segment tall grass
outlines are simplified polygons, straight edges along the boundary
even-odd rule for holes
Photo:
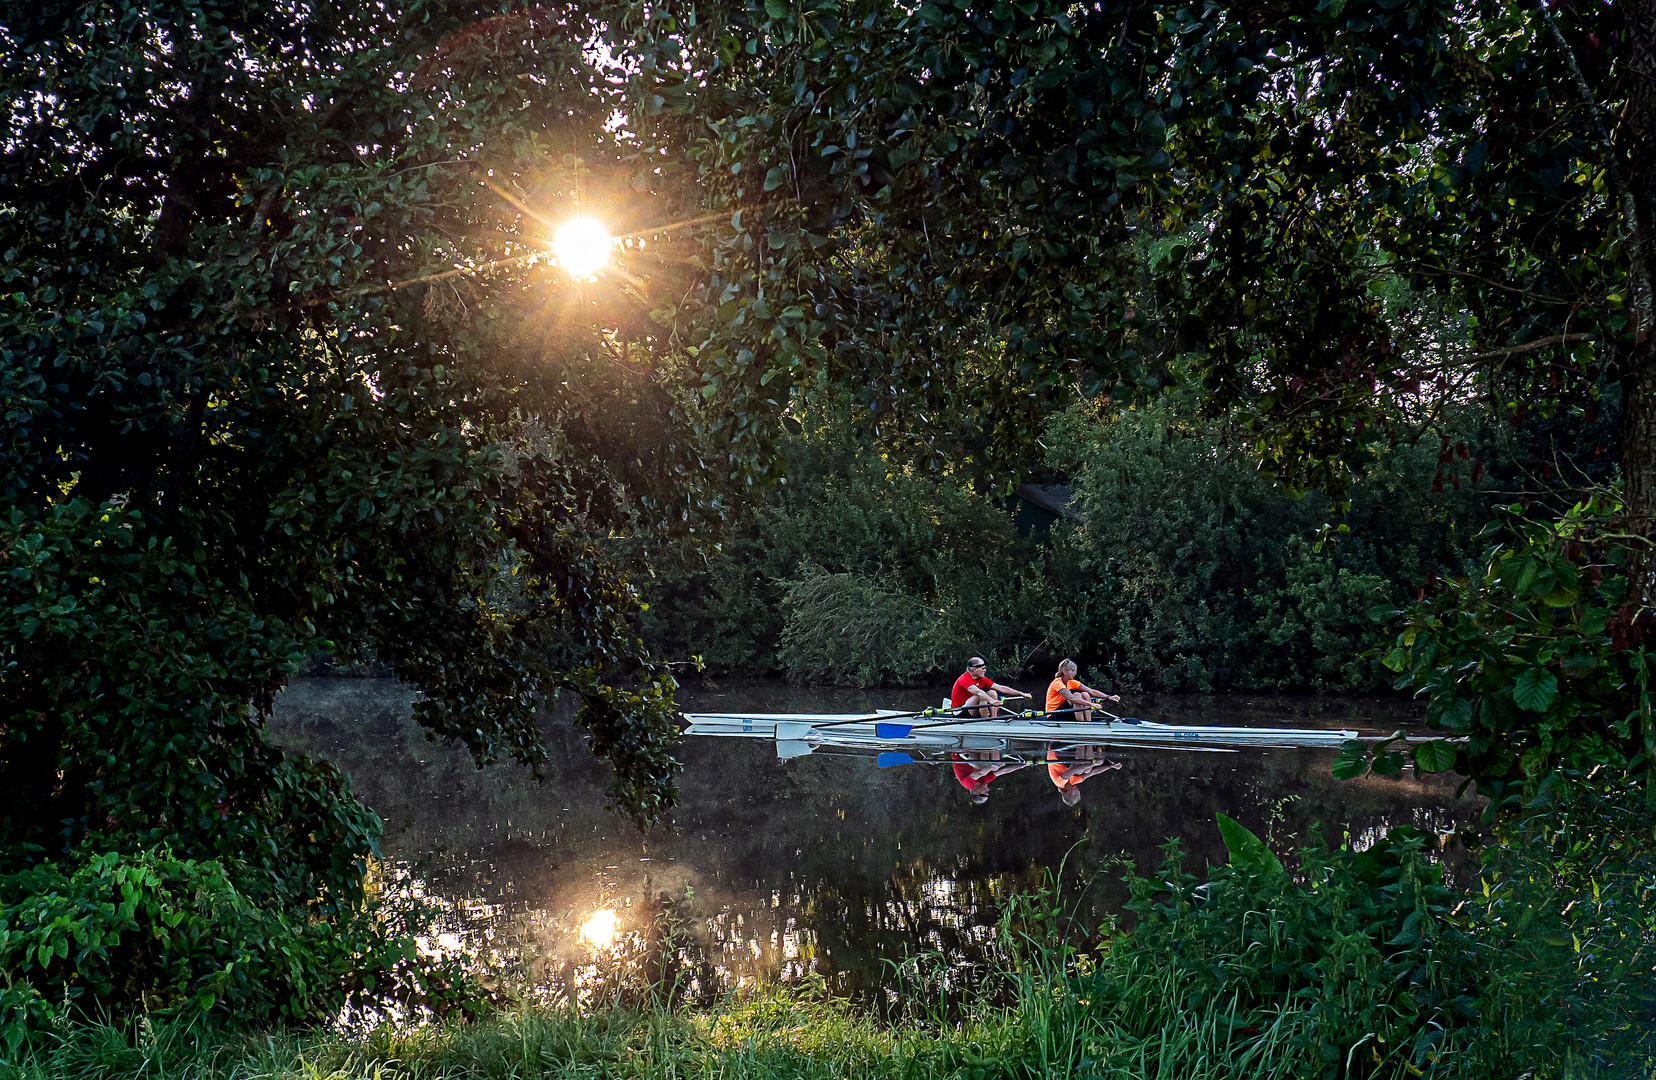
[[[1347,1061],[1329,1062],[1309,1051],[1319,1019],[1316,1004],[1302,999],[1249,1008],[1240,994],[1210,996],[1172,970],[1147,967],[1120,973],[1119,996],[1109,1009],[1075,991],[1072,980],[1055,980],[1048,955],[1015,974],[1017,1001],[1011,1006],[978,1010],[945,1027],[922,1021],[886,1025],[814,993],[775,988],[728,1001],[719,1009],[687,1015],[660,1008],[584,1013],[571,1009],[524,1008],[472,1023],[399,1028],[388,1024],[360,1034],[292,1033],[228,1036],[177,1024],[67,1025],[21,1060],[0,1068],[5,1080],[257,1080],[504,1080],[606,1078],[761,1080],[861,1077],[901,1080],[985,1080],[992,1077],[1096,1077],[1111,1080],[1221,1080],[1330,1076],[1494,1076],[1516,1074],[1414,1069],[1400,1061],[1378,1068],[1369,1047],[1359,1045]],[[1602,1075],[1556,1063],[1555,1076]],[[1615,1075],[1650,1076],[1648,1061]]]
[[[1516,861],[1495,889],[1455,894],[1441,883],[1420,834],[1400,829],[1367,853],[1306,851],[1294,877],[1273,859],[1233,857],[1201,883],[1185,873],[1175,844],[1153,878],[1129,873],[1131,928],[1082,926],[1083,898],[1052,890],[1012,898],[999,925],[999,969],[963,997],[943,973],[919,963],[897,964],[899,992],[913,1004],[882,1019],[829,997],[822,987],[758,987],[697,1008],[661,984],[593,1008],[518,1007],[470,1023],[383,1024],[361,1031],[231,1034],[152,1018],[130,1025],[69,1021],[36,1035],[19,1059],[0,1065],[0,1080],[255,1080],[528,1080],[532,1078],[869,1078],[897,1080],[1082,1077],[1104,1080],[1273,1080],[1278,1078],[1495,1080],[1525,1076],[1604,1080],[1656,1076],[1656,992],[1648,975],[1651,923],[1636,903],[1652,885],[1644,846],[1618,852],[1632,891],[1594,873],[1574,882],[1565,871],[1599,851],[1577,845],[1547,855],[1553,874],[1530,891]],[[1575,891],[1600,905],[1585,923]],[[1475,896],[1496,915],[1476,915]],[[1533,860],[1534,845],[1512,857]]]

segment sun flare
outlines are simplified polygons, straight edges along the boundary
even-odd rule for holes
[[[617,913],[611,910],[601,909],[589,916],[582,925],[580,932],[582,938],[590,944],[599,948],[607,948],[613,945],[617,936]]]
[[[589,280],[608,265],[614,242],[603,224],[588,218],[575,218],[565,222],[557,228],[551,243],[552,251],[559,265],[574,278]]]

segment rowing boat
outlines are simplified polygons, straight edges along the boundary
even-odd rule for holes
[[[1117,717],[1083,721],[1031,712],[1016,713],[997,718],[917,718],[914,713],[878,709],[868,713],[820,714],[688,713],[686,735],[770,739],[777,741],[779,756],[792,757],[826,746],[857,748],[892,747],[955,750],[1004,749],[1011,742],[1052,742],[1183,748],[1195,746],[1333,748],[1359,736],[1357,731],[1167,724]]]

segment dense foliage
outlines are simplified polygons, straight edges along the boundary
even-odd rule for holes
[[[758,672],[785,669],[820,681],[866,683],[923,678],[952,666],[976,648],[1011,651],[1016,645],[1020,557],[1027,552],[1007,515],[960,474],[930,470],[864,441],[844,408],[811,411],[799,431],[781,440],[788,479],[746,509],[717,546],[678,547],[651,553],[653,579],[643,586],[651,604],[641,625],[652,647],[665,654],[699,654],[717,670]]]
[[[1385,613],[1398,623],[1396,643],[1384,662],[1398,673],[1398,688],[1416,688],[1427,700],[1427,723],[1452,737],[1397,749],[1351,745],[1341,755],[1336,774],[1356,775],[1371,765],[1377,772],[1396,772],[1406,755],[1425,772],[1451,769],[1476,779],[1481,791],[1504,802],[1534,788],[1561,768],[1580,774],[1597,766],[1634,773],[1656,799],[1649,777],[1656,754],[1656,727],[1651,704],[1650,609],[1639,602],[1630,572],[1649,540],[1630,531],[1626,513],[1613,493],[1599,492],[1555,522],[1519,519],[1508,542],[1491,547],[1480,570],[1451,580],[1407,608]]]
[[[1486,722],[1456,762],[1492,780],[1570,760],[1652,753],[1650,709],[1613,678],[1642,641],[1656,560],[1644,558],[1656,502],[1656,305],[1650,270],[1656,114],[1656,0],[1571,10],[1413,0],[1275,7],[848,2],[543,8],[481,0],[273,7],[227,0],[52,0],[9,13],[0,40],[6,131],[0,175],[0,790],[0,874],[92,874],[107,856],[222,866],[236,894],[299,925],[356,911],[375,828],[334,772],[268,747],[261,717],[286,676],[314,652],[379,657],[424,692],[420,720],[478,755],[540,761],[537,711],[550,692],[574,694],[593,749],[614,764],[616,804],[647,821],[673,800],[671,678],[634,637],[639,604],[616,538],[702,536],[728,503],[720,484],[764,485],[784,410],[849,391],[880,439],[915,442],[908,464],[860,473],[841,553],[813,544],[844,517],[804,495],[749,530],[765,558],[708,567],[784,611],[778,663],[862,680],[920,674],[971,641],[1015,659],[1074,643],[1146,681],[1224,685],[1239,655],[1294,656],[1248,669],[1269,685],[1361,685],[1352,604],[1408,581],[1407,536],[1352,533],[1320,551],[1292,513],[1268,559],[1206,527],[1259,495],[1206,492],[1173,510],[1221,540],[1117,553],[1110,516],[1137,497],[1098,472],[1080,545],[1037,567],[981,499],[1025,467],[1047,416],[1107,389],[1121,402],[1179,380],[1201,387],[1209,415],[1234,405],[1265,468],[1360,506],[1375,447],[1406,447],[1440,404],[1478,394],[1497,409],[1586,412],[1604,385],[1620,388],[1629,646],[1577,594],[1569,646],[1540,644],[1462,695],[1422,651],[1409,660],[1452,729]],[[599,207],[630,244],[617,272],[590,284],[547,272],[543,232],[572,207]],[[1500,617],[1562,634],[1547,593],[1515,562],[1493,577]],[[1459,633],[1445,658],[1476,650],[1483,599],[1465,591],[1406,647]],[[933,556],[901,553],[954,528],[904,489],[987,526]],[[1174,484],[1206,459],[1177,448],[1146,453]],[[36,950],[50,995],[96,973],[54,966]],[[711,617],[746,626],[763,603],[722,599]],[[1429,341],[1422,320],[1466,330]],[[1429,302],[1389,308],[1402,285]],[[33,917],[7,908],[6,934]]]
[[[1656,988],[1645,960],[1654,927],[1642,899],[1656,881],[1650,833],[1624,790],[1601,783],[1585,794],[1549,792],[1485,848],[1481,866],[1462,866],[1463,884],[1447,884],[1430,835],[1400,829],[1364,850],[1305,850],[1292,874],[1248,831],[1221,817],[1231,863],[1192,877],[1175,851],[1153,876],[1130,873],[1132,925],[1096,933],[1072,917],[1074,895],[1050,890],[1010,897],[996,947],[996,974],[940,997],[921,954],[909,958],[910,995],[936,1011],[890,1023],[831,1001],[814,989],[751,988],[706,1012],[675,1009],[674,965],[642,963],[628,974],[646,982],[629,1006],[523,1011],[437,1030],[384,1027],[362,1036],[224,1042],[164,1021],[139,1032],[112,1026],[63,1024],[48,1054],[19,1058],[17,1072],[41,1080],[130,1075],[371,1077],[393,1068],[433,1077],[638,1076],[715,1073],[761,1077],[999,1078],[1086,1075],[1115,1078],[1355,1077],[1469,1080],[1530,1075],[1633,1077],[1649,1072]]]
[[[79,1016],[147,1016],[190,1024],[214,1013],[265,1026],[337,1014],[349,1003],[369,1014],[390,1008],[424,1009],[437,1016],[476,1009],[482,1000],[479,985],[453,962],[435,963],[419,956],[413,927],[382,905],[339,906],[325,920],[266,904],[239,891],[221,864],[176,858],[164,848],[129,858],[113,851],[97,854],[66,870],[51,860],[0,879],[0,969],[7,974],[0,988],[0,1050],[16,1054],[29,1039]]]
[[[1611,1060],[1631,1068],[1652,1051],[1648,1022],[1656,1005],[1656,981],[1639,961],[1654,929],[1639,900],[1656,881],[1649,832],[1624,788],[1596,784],[1590,791],[1550,791],[1489,843],[1471,880],[1459,889],[1444,883],[1442,866],[1428,859],[1437,838],[1407,828],[1395,830],[1366,851],[1307,849],[1293,875],[1246,829],[1221,820],[1232,860],[1203,883],[1183,871],[1175,849],[1154,877],[1131,876],[1133,929],[1116,940],[1095,974],[1078,980],[1075,991],[1123,1017],[1122,1024],[1148,1036],[1170,1011],[1230,1013],[1231,1022],[1288,1060],[1273,1064],[1277,1075],[1513,1077],[1533,1068],[1555,1073],[1564,1065],[1586,1072]]]
[[[1073,409],[1047,431],[1048,461],[1063,467],[1075,491],[1075,527],[1053,531],[1058,564],[1074,566],[1072,580],[1060,586],[1062,619],[1047,632],[1059,651],[1093,656],[1114,678],[1130,684],[1181,689],[1247,688],[1350,689],[1383,686],[1368,609],[1385,600],[1401,601],[1441,569],[1461,566],[1490,511],[1488,490],[1499,480],[1493,469],[1478,482],[1435,484],[1444,455],[1435,439],[1380,451],[1357,473],[1348,491],[1349,508],[1332,529],[1330,501],[1319,493],[1296,497],[1263,475],[1246,447],[1247,435],[1230,422],[1201,422],[1190,399],[1175,395],[1154,405],[1099,417],[1084,409]],[[1509,457],[1500,434],[1471,409],[1449,417],[1442,443],[1474,446],[1483,458]]]
[[[1439,450],[1439,438],[1378,453],[1355,481],[1339,530],[1329,530],[1330,500],[1317,494],[1297,498],[1260,474],[1235,425],[1201,420],[1190,395],[1175,394],[1135,410],[1076,406],[1047,426],[1046,474],[1066,480],[1073,496],[1067,520],[1033,522],[1017,501],[992,498],[966,473],[925,469],[898,445],[864,444],[848,410],[814,410],[800,431],[782,440],[789,481],[760,500],[718,548],[661,552],[653,561],[644,634],[659,652],[701,654],[714,669],[759,673],[780,669],[810,680],[868,683],[939,678],[976,651],[993,656],[1004,673],[1074,654],[1115,684],[1151,688],[1380,688],[1388,683],[1369,610],[1377,604],[1402,602],[1436,574],[1464,568],[1492,511],[1492,488],[1509,483],[1522,446],[1469,409],[1445,418],[1462,455]],[[1477,481],[1443,483],[1446,455],[1467,474],[1472,458],[1489,462]]]
[[[906,7],[867,3],[733,5],[718,24],[684,21],[671,29],[751,90],[717,122],[722,201],[743,212],[723,246],[731,316],[754,326],[754,361],[773,379],[799,379],[789,351],[761,347],[766,326],[820,342],[836,380],[853,384],[875,422],[933,444],[939,461],[1024,448],[1046,411],[1075,388],[1124,394],[1187,377],[1250,420],[1255,454],[1275,473],[1338,488],[1374,442],[1388,440],[1425,393],[1453,385],[1514,411],[1589,410],[1603,378],[1619,385],[1635,421],[1621,431],[1636,516],[1648,517],[1652,495],[1656,322],[1650,260],[1656,145],[1656,4],[1643,0],[1564,10],[1491,0],[1470,5],[1431,0],[1324,5],[986,4],[957,0]],[[1439,348],[1424,340],[1447,313],[1471,338]],[[1389,318],[1381,298],[1402,282],[1425,299]],[[779,196],[791,203],[754,214],[754,201]]]
[[[638,598],[606,543],[615,532],[693,530],[721,504],[695,489],[714,473],[722,402],[690,398],[673,364],[687,362],[618,280],[583,286],[545,265],[546,213],[567,214],[589,185],[600,188],[616,224],[667,222],[702,204],[671,184],[691,150],[670,127],[609,124],[629,98],[617,64],[583,45],[608,26],[596,10],[553,12],[470,3],[299,6],[87,0],[9,9],[0,36],[0,92],[6,123],[0,174],[0,784],[0,875],[53,865],[70,881],[109,855],[221,866],[248,904],[285,913],[293,930],[355,911],[378,826],[331,768],[284,754],[265,743],[262,717],[286,677],[316,652],[377,657],[422,691],[421,722],[488,759],[542,760],[537,711],[551,694],[573,695],[593,749],[615,766],[614,802],[649,821],[673,799],[671,677],[641,649],[628,620]],[[72,958],[28,974],[49,999],[101,978]],[[197,994],[167,972],[105,1006]],[[520,191],[547,209],[524,215]],[[325,1014],[329,997],[296,995]],[[115,982],[159,972],[138,965]]]

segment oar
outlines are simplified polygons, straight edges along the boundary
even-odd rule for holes
[[[927,709],[908,712],[893,712],[884,714],[885,718],[926,717],[937,715],[951,711],[952,707],[932,707]],[[848,725],[865,724],[871,721],[869,717],[860,717],[851,719],[822,724],[810,724],[804,720],[797,723],[804,723],[813,730],[824,730]]]
[[[953,706],[927,708],[909,712],[896,712],[886,713],[876,722],[877,738],[906,737],[907,731],[900,735],[889,735],[884,732],[905,728],[912,730],[917,727],[947,726],[973,719],[960,717]],[[792,721],[787,723],[790,735],[807,730],[816,731],[869,723],[871,718],[860,717],[822,724],[814,724],[807,721]],[[956,719],[928,725],[895,725],[884,722],[891,719],[926,717],[953,714]],[[1024,693],[1023,697],[1033,697]],[[779,722],[778,729],[784,725]],[[959,706],[962,710],[968,706]]]
[[[916,759],[908,753],[900,751],[888,751],[879,753],[876,757],[876,764],[879,769],[912,764],[952,764],[957,763],[954,759],[933,761]],[[1030,757],[1026,759],[1015,756],[998,759],[997,764],[1019,764],[1030,765],[1044,763],[1067,764],[1076,764],[1089,759],[1071,758],[1050,759],[1042,757]],[[1190,748],[1207,752],[1236,752],[1204,748]],[[1166,748],[1170,749],[1186,749],[1184,748]],[[835,755],[839,756],[855,756],[853,755]]]

